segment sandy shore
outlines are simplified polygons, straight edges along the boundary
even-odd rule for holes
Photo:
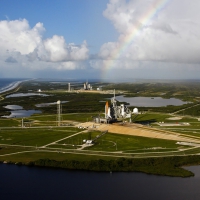
[[[0,89],[0,94],[1,94],[8,91],[15,89],[17,87],[23,82],[30,81],[28,80],[21,80],[23,81],[18,81],[11,83],[8,85]]]

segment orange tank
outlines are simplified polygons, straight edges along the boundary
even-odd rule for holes
[[[108,110],[109,106],[108,100],[105,105],[106,109],[106,114],[108,114]]]

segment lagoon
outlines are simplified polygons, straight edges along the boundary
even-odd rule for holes
[[[41,113],[41,111],[39,110],[24,110],[22,106],[16,105],[8,105],[4,107],[8,109],[9,109],[11,113],[11,114],[7,116],[3,116],[1,117],[8,118],[15,118],[28,117],[32,115],[33,114],[37,113]]]
[[[178,106],[189,103],[187,102],[185,102],[179,99],[174,98],[166,99],[165,99],[161,97],[125,97],[122,95],[120,96],[116,96],[116,100],[120,102],[126,102],[130,104],[130,106],[141,107],[155,107],[166,106],[171,105]]]

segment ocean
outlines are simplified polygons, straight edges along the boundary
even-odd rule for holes
[[[26,79],[18,78],[0,78],[0,93],[2,93],[6,91],[10,90],[18,86],[21,82],[25,80]]]

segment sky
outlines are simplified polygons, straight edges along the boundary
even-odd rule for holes
[[[98,79],[123,80],[148,79],[200,79],[200,0],[194,0],[89,0],[19,0],[0,0],[0,77],[27,78]]]

